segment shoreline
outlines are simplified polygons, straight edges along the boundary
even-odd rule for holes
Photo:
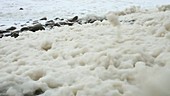
[[[106,16],[105,15],[101,16],[98,16],[94,14],[90,14],[83,17],[75,16],[71,18],[64,19],[62,18],[58,18],[48,19],[48,17],[43,17],[36,20],[33,20],[31,19],[22,24],[18,23],[14,23],[14,25],[8,26],[1,24],[0,29],[0,36],[1,38],[5,36],[5,37],[8,36],[15,37],[15,38],[19,36],[19,32],[20,33],[24,31],[30,31],[34,32],[36,31],[48,29],[52,29],[54,27],[60,27],[65,25],[69,26],[73,26],[75,24],[81,24],[79,25],[90,23],[95,23],[93,22],[98,21],[103,22],[101,21],[106,20]],[[138,6],[132,6],[123,10],[124,11],[115,11],[114,13],[118,15],[119,16],[127,15],[129,14],[142,12],[147,13],[148,11],[148,10],[152,12],[153,11],[157,12],[158,11],[165,11],[170,10],[170,5],[160,5],[162,6],[152,9],[142,9]],[[134,20],[125,21],[126,22],[131,22],[133,25],[133,22],[136,20]],[[123,22],[123,20],[120,20],[120,22]],[[74,19],[76,20],[71,20]]]

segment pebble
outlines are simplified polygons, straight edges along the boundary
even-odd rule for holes
[[[47,20],[47,17],[44,17],[39,20]]]
[[[43,89],[37,89],[36,91],[35,89],[34,95],[39,95],[44,93],[45,92],[41,90]]]
[[[68,22],[67,25],[71,26],[75,23],[70,22]]]
[[[78,20],[78,16],[77,16],[73,17],[74,18],[67,20],[70,22],[76,22]]]
[[[16,29],[16,27],[12,26],[11,27],[6,29],[8,31],[12,31]]]
[[[45,30],[45,29],[42,24],[38,23],[40,24],[33,25],[35,26],[30,26],[29,29],[29,31],[35,32],[41,30]]]
[[[15,38],[19,36],[19,32],[21,31],[13,31],[15,32],[11,32],[11,37],[14,37]]]
[[[25,10],[23,8],[19,8],[19,10]]]
[[[26,31],[30,30],[29,29],[29,27],[24,27],[20,29],[21,32]]]
[[[65,19],[62,19],[64,18],[60,19],[62,21]]]
[[[93,23],[97,20],[91,19],[90,19],[86,22],[89,23]]]
[[[9,31],[4,30],[0,30],[0,33],[8,33]]]
[[[11,33],[5,33],[4,36],[6,37],[11,36]]]
[[[54,26],[55,22],[52,20],[48,21],[45,23],[45,26]]]
[[[56,17],[58,18],[53,19],[56,20],[60,20],[60,18]]]
[[[0,38],[4,37],[3,36],[2,32],[1,34],[0,32]]]
[[[56,26],[60,27],[60,24],[59,23],[55,23],[54,26]]]

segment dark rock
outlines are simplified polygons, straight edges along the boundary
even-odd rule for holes
[[[45,92],[41,90],[43,89],[37,89],[36,91],[35,89],[34,95],[39,95],[44,93]]]
[[[19,8],[19,10],[25,10],[23,8]]]
[[[59,20],[61,18],[56,17],[58,18],[53,19],[55,20]]]
[[[63,21],[65,19],[61,18],[57,18],[59,17],[55,18],[54,20],[58,20]]]
[[[47,20],[47,17],[44,17],[39,20]]]
[[[11,32],[11,37],[14,37],[15,38],[19,36],[19,32],[21,31],[13,31],[15,32]]]
[[[67,25],[71,26],[75,23],[70,22],[68,22]]]
[[[3,36],[2,32],[1,34],[0,32],[0,38],[4,37]]]
[[[55,22],[52,20],[48,20],[50,21],[46,21],[49,22]]]
[[[73,17],[74,18],[67,20],[70,22],[76,22],[78,20],[78,16],[77,16]]]
[[[52,20],[48,21],[45,23],[45,26],[54,26],[55,22]]]
[[[10,31],[4,30],[0,30],[0,33],[8,33]]]
[[[137,20],[130,20],[131,22],[135,22]]]
[[[98,21],[102,22],[107,19],[101,19]]]
[[[93,23],[97,20],[91,19],[90,19],[86,22],[89,23]]]
[[[65,19],[62,19],[64,18],[60,19],[62,21]]]
[[[45,29],[42,24],[38,23],[40,24],[33,25],[35,26],[30,26],[29,29],[29,31],[33,31],[34,32],[40,30],[45,30]]]
[[[23,31],[28,31],[29,29],[29,27],[24,27],[20,29],[21,33]]]
[[[16,29],[16,27],[12,26],[11,27],[6,29],[8,31],[12,31]]]
[[[11,33],[7,33],[3,35],[6,37],[11,36]]]
[[[78,20],[77,23],[81,25],[82,25],[82,21],[80,20]]]
[[[129,20],[128,22],[132,25],[133,24],[135,24],[133,23],[137,20]]]
[[[55,23],[54,26],[56,26],[60,27],[60,24],[59,23]]]

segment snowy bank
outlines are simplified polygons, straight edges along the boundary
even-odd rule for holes
[[[116,29],[107,21],[100,22],[96,21],[95,23],[91,24],[58,27],[51,30],[39,31],[35,33],[29,32],[24,32],[17,38],[12,38],[8,37],[0,39],[0,95],[19,96],[96,96],[169,96],[170,94],[169,90],[170,86],[169,82],[170,80],[170,29],[170,11],[153,11],[148,11],[144,12],[139,12],[122,16],[118,19],[127,21],[131,20],[135,20],[134,24],[125,23],[121,23],[120,27],[117,31],[121,31],[121,40],[117,41]]]

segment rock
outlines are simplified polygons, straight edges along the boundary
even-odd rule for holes
[[[29,27],[24,27],[20,29],[21,32],[26,31],[30,30],[29,29]]]
[[[45,26],[54,26],[55,22],[52,20],[48,21],[45,23]]]
[[[8,33],[9,31],[4,30],[0,30],[0,33]]]
[[[133,23],[137,20],[129,20],[128,22],[132,25],[133,24],[135,24]]]
[[[60,22],[57,24],[62,25],[67,25],[71,26],[75,23],[71,22]]]
[[[11,27],[6,29],[8,31],[12,31],[16,29],[16,27],[12,26]]]
[[[6,37],[11,36],[11,33],[5,33],[4,36]]]
[[[53,19],[55,20],[59,20],[58,16],[57,18]]]
[[[38,24],[32,26],[20,28],[22,29],[20,30],[21,32],[25,31],[29,31],[27,30],[35,32],[36,31],[41,30],[45,30],[45,29],[42,24],[38,23]]]
[[[60,24],[59,23],[55,23],[54,26],[56,26],[60,27]]]
[[[34,32],[40,30],[45,30],[45,29],[42,24],[38,23],[40,24],[33,25],[35,26],[30,26],[29,29],[29,31],[33,31]]]
[[[82,25],[82,20],[78,20],[77,23],[81,25]]]
[[[67,25],[71,26],[75,23],[70,22],[68,22]]]
[[[23,8],[19,8],[19,10],[25,10]]]
[[[15,38],[19,36],[19,32],[21,31],[13,31],[15,32],[11,32],[11,37],[14,37]]]
[[[45,92],[41,90],[43,89],[38,89],[34,91],[34,95],[39,95],[44,93]]]
[[[90,19],[86,22],[89,23],[93,23],[97,20],[91,19]]]
[[[137,20],[132,19],[134,20],[130,20],[131,22],[135,22]]]
[[[0,32],[0,38],[4,37],[3,36],[2,32],[1,34]]]
[[[78,20],[78,16],[77,16],[73,17],[74,18],[67,20],[70,22],[76,22]]]
[[[64,18],[60,19],[62,21],[65,19],[62,19]]]
[[[44,17],[39,20],[47,20],[47,17]]]
[[[61,18],[61,19],[57,17],[58,18],[53,19],[56,20],[64,21],[63,20],[65,19]]]

